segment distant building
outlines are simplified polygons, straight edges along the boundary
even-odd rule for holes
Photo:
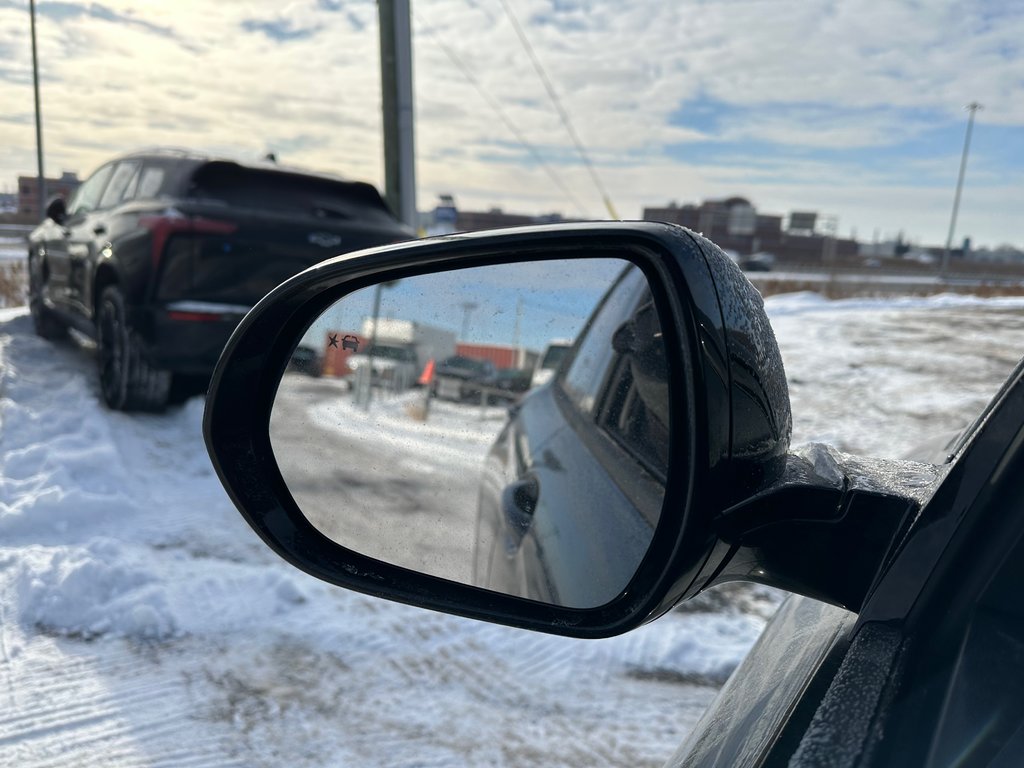
[[[743,255],[767,252],[784,261],[797,262],[819,262],[826,258],[852,256],[857,254],[857,243],[852,240],[835,238],[830,235],[792,227],[793,222],[800,226],[813,225],[817,214],[801,212],[790,217],[791,227],[783,231],[783,216],[762,214],[745,198],[733,197],[722,200],[707,200],[697,205],[672,203],[664,207],[646,207],[643,211],[643,220],[675,223],[702,234],[724,249]]]
[[[507,213],[498,208],[492,208],[487,211],[467,211],[458,209],[453,196],[449,194],[441,194],[434,210],[421,215],[422,228],[429,236],[456,232],[485,230],[534,224],[553,223],[565,221],[561,214],[555,213],[540,215],[532,215]]]
[[[44,215],[39,206],[38,176],[18,176],[18,197],[17,210],[20,215],[33,221],[41,221]],[[56,196],[61,196],[67,201],[82,183],[76,173],[64,171],[60,178],[45,178],[45,193],[47,201]]]

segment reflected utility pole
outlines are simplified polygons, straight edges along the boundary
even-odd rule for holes
[[[460,303],[463,310],[463,317],[461,331],[461,340],[466,341],[468,336],[470,316],[473,310],[479,306],[476,302],[468,301]]]
[[[976,111],[983,108],[979,102],[972,102],[964,108],[969,111],[968,121],[955,195],[949,230],[942,261],[942,274],[947,273],[950,262],[952,242],[954,237],[956,222],[961,196],[971,138]]]
[[[381,300],[383,289],[395,286],[400,280],[394,280],[376,284],[375,288],[372,315],[372,325],[370,343],[367,353],[367,361],[366,365],[368,372],[366,379],[366,388],[362,395],[364,410],[369,410],[372,399],[373,379],[373,369],[375,350],[378,338],[378,330]]]
[[[38,195],[38,202],[40,221],[44,217],[46,205],[46,188],[43,161],[43,154],[40,94],[36,28],[35,0],[29,0],[33,73],[37,153]]]

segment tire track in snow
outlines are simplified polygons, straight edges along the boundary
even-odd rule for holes
[[[0,752],[5,764],[25,766],[62,765],[190,765],[199,767],[247,764],[229,758],[235,735],[228,729],[219,729],[198,722],[188,729],[188,737],[183,739],[183,726],[191,720],[191,701],[187,681],[165,658],[154,667],[154,653],[132,648],[127,640],[104,640],[92,643],[38,636],[25,638],[20,652],[7,665],[14,668],[22,695],[20,702],[4,701],[0,711]]]

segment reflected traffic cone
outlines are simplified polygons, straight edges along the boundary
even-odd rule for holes
[[[432,357],[428,361],[421,375],[418,380],[418,384],[426,386],[432,383],[434,377],[435,367],[435,361]]]

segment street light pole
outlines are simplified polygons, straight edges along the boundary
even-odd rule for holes
[[[35,14],[35,0],[29,0],[31,31],[35,116],[37,154],[38,194],[38,206],[40,218],[45,215],[46,188],[43,161],[43,153],[40,92]]]
[[[958,178],[948,235],[943,256],[942,271],[945,275],[948,270],[950,261],[952,244],[961,196],[971,138],[976,111],[983,107],[979,102],[972,102],[964,108],[969,112],[968,121]]]

